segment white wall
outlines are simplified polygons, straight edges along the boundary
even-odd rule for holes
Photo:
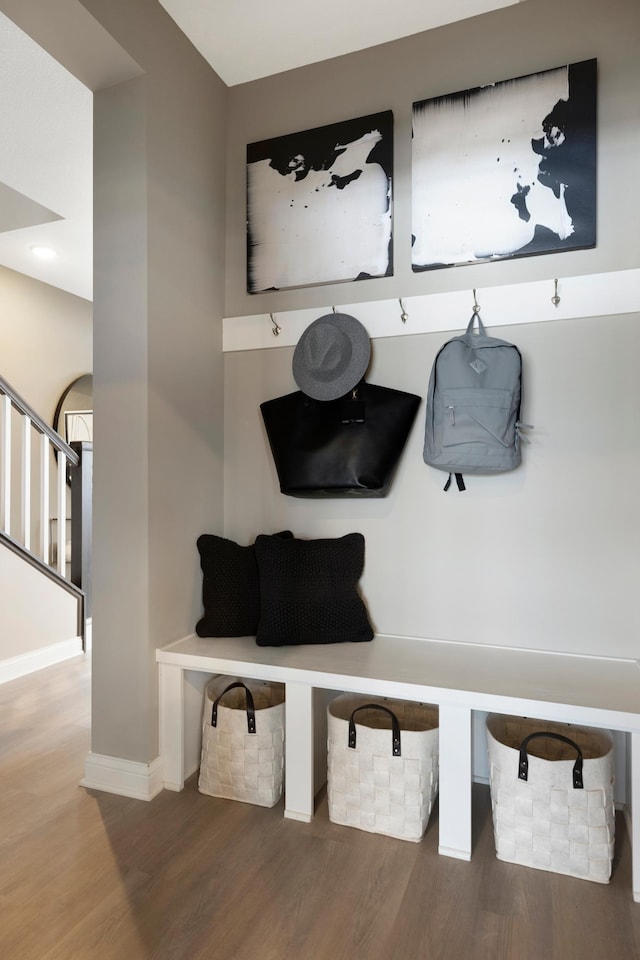
[[[258,314],[318,305],[318,316],[335,304],[460,289],[476,288],[640,266],[639,197],[629,190],[640,149],[638,117],[640,8],[631,0],[617,0],[605,9],[597,0],[538,0],[347,57],[232,89],[228,148],[227,315]],[[469,478],[465,494],[441,492],[445,476],[423,464],[424,402],[388,499],[300,501],[280,495],[259,411],[260,402],[297,389],[291,374],[292,348],[225,354],[225,535],[246,543],[256,534],[289,527],[300,536],[336,536],[359,529],[366,538],[366,569],[361,583],[375,628],[381,632],[635,658],[640,615],[634,596],[640,567],[637,547],[640,515],[634,480],[640,465],[640,380],[635,359],[640,351],[639,316],[627,315],[525,325],[504,326],[495,333],[518,344],[524,357],[524,419],[536,425],[521,468],[510,475]],[[592,57],[599,63],[598,243],[595,249],[411,275],[409,265],[411,101]],[[247,142],[390,108],[394,110],[396,150],[394,278],[249,296],[244,290],[244,150]],[[432,361],[446,335],[430,334],[374,340],[369,381],[425,395]],[[482,315],[491,332],[491,316]]]

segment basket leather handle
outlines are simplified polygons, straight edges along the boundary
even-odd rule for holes
[[[532,739],[544,737],[558,740],[564,742],[577,751],[577,757],[573,767],[573,789],[583,789],[583,754],[581,749],[577,743],[565,736],[554,732],[542,732],[535,732],[525,737],[521,744],[519,752],[519,756],[518,779],[525,781],[528,779],[528,763],[527,746]]]
[[[250,690],[244,683],[239,681],[229,684],[215,700],[212,707],[212,712],[211,727],[217,727],[217,712],[219,702],[226,693],[235,688],[244,688],[246,696],[246,703],[247,725],[249,734],[256,734],[255,708],[253,696]]]
[[[380,710],[386,713],[391,717],[392,725],[392,756],[401,756],[401,747],[400,726],[396,715],[388,708],[376,703],[369,703],[356,708],[352,713],[349,722],[348,743],[348,747],[356,749],[356,728],[354,718],[356,713],[361,710],[368,709],[373,709]]]

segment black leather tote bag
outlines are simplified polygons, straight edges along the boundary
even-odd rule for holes
[[[363,381],[345,397],[329,401],[321,401],[310,398],[300,391],[262,403],[261,410],[282,493],[291,496],[305,498],[384,497],[389,491],[394,473],[416,415],[421,398],[409,393],[367,383]]]

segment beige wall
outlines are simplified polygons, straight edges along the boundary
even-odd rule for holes
[[[56,406],[66,387],[79,376],[92,370],[92,306],[90,302],[0,266],[0,373],[47,423],[53,425]],[[0,547],[2,598],[0,605],[0,660],[24,654],[77,635],[76,613],[77,603],[72,597],[7,550]],[[21,477],[21,441],[19,417],[13,412],[12,531],[19,532]],[[38,543],[41,519],[37,506],[39,502],[39,446],[34,439],[32,446],[32,543]],[[50,515],[55,515],[55,467],[51,457]]]
[[[72,595],[9,550],[0,545],[0,582],[2,586],[3,601],[0,605],[0,662],[39,651],[46,647],[72,640],[78,636],[78,602]]]
[[[7,269],[0,267],[0,340],[1,348],[0,373],[48,423],[52,424],[57,403],[64,390],[77,377],[92,370],[92,304],[88,301]]]
[[[0,373],[29,405],[49,424],[53,426],[56,407],[63,393],[74,379],[92,371],[92,303],[6,268],[0,268],[0,342],[2,346]],[[17,411],[12,411],[12,454],[11,529],[16,536],[21,524],[22,454],[21,418]],[[32,433],[32,485],[31,537],[34,544],[39,540],[41,519],[37,507],[40,501],[40,450],[35,429]],[[50,517],[56,517],[56,469],[54,457],[50,456]],[[31,645],[45,645],[32,640]]]
[[[316,306],[325,313],[331,304],[462,289],[489,286],[548,278],[551,297],[554,277],[640,267],[640,196],[632,190],[640,147],[640,57],[640,8],[634,0],[618,0],[605,7],[596,0],[530,0],[508,9],[329,62],[231,89],[229,113],[226,309],[229,316]],[[378,631],[456,640],[635,657],[640,616],[635,599],[640,563],[637,549],[640,515],[634,480],[640,466],[640,380],[635,359],[640,352],[640,317],[632,315],[526,325],[501,327],[495,334],[518,343],[524,358],[524,419],[536,426],[521,469],[499,477],[470,477],[466,494],[441,492],[445,476],[423,464],[424,402],[388,499],[299,501],[280,495],[259,412],[259,402],[297,389],[291,373],[292,348],[225,354],[225,534],[246,543],[257,533],[289,527],[300,536],[336,536],[357,529],[366,537],[366,570],[361,584]],[[593,57],[599,63],[598,242],[596,249],[410,274],[410,118],[412,101]],[[392,108],[395,120],[395,274],[393,278],[248,296],[245,291],[244,153],[247,142]],[[375,339],[369,381],[425,395],[432,362],[446,334]]]

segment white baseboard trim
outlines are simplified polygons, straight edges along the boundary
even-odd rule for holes
[[[0,683],[4,683],[32,673],[44,668],[71,658],[83,653],[82,638],[76,637],[66,641],[63,641],[0,661]]]
[[[302,822],[310,823],[312,821],[312,817],[306,813],[302,813],[285,808],[284,814],[284,818]]]
[[[461,850],[441,845],[438,845],[438,853],[441,855],[456,859],[467,861],[471,861],[471,852],[466,850]]]
[[[150,801],[163,790],[162,768],[160,758],[156,758],[152,763],[148,764],[97,754],[90,752],[85,760],[84,775],[80,785],[86,788],[142,800]]]

